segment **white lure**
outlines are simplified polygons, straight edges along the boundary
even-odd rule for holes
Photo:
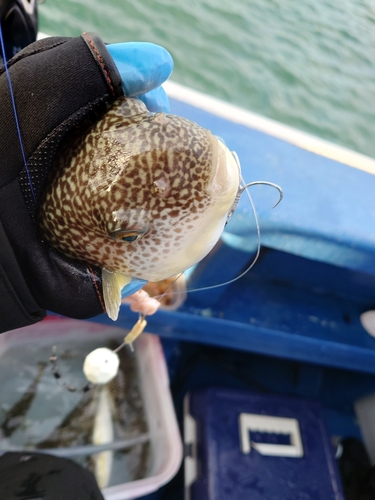
[[[104,385],[99,388],[98,408],[95,416],[92,441],[94,445],[101,445],[111,443],[114,438],[114,433],[111,406],[111,402],[109,394],[108,386]],[[113,450],[107,450],[96,454],[93,456],[94,464],[94,472],[99,488],[104,488],[109,484],[112,467],[113,457]]]

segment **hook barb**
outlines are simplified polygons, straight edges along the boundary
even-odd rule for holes
[[[283,192],[282,188],[278,185],[274,183],[267,181],[255,181],[248,183],[240,188],[241,195],[243,191],[250,187],[254,185],[267,185],[272,187],[278,190],[279,194],[279,199],[276,203],[272,208],[274,208],[282,201],[283,197]]]

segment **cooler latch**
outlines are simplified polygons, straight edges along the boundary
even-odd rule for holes
[[[270,456],[291,457],[302,457],[304,453],[299,426],[298,420],[291,418],[275,417],[257,414],[241,413],[239,417],[240,438],[242,453],[249,454],[252,448],[262,455]],[[283,444],[264,442],[252,440],[252,433],[263,434],[263,435],[270,434],[283,435],[288,437],[289,444]]]

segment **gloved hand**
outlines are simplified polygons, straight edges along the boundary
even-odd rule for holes
[[[30,451],[31,452],[8,452],[0,456],[0,498],[4,500],[16,499],[23,500],[37,498],[68,500],[76,499],[83,500],[105,500],[96,483],[95,477],[91,472],[72,460],[52,455]]]
[[[134,43],[105,46],[98,36],[84,33],[80,38],[53,37],[31,44],[9,61],[9,73],[13,89],[15,104],[27,167],[24,163],[5,71],[0,68],[0,159],[0,323],[0,332],[32,323],[42,318],[45,309],[76,318],[90,317],[103,312],[103,301],[101,297],[101,271],[66,258],[42,241],[34,220],[38,205],[38,200],[44,189],[53,160],[63,142],[82,127],[92,123],[104,113],[110,103],[122,95],[139,96],[152,111],[168,110],[168,101],[160,85],[169,75],[173,66],[172,58],[165,49],[152,44]],[[132,282],[127,293],[135,291],[144,283]]]

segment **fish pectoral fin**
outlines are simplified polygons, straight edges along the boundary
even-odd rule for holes
[[[102,282],[104,302],[107,314],[113,321],[117,320],[122,298],[121,295],[121,291],[127,284],[131,282],[132,278],[126,275],[119,273],[109,271],[105,269],[102,269]]]

